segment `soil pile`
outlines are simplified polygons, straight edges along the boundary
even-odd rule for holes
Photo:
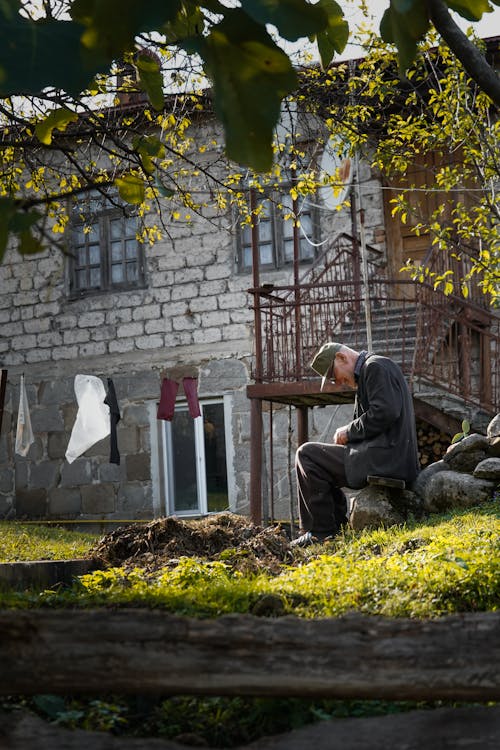
[[[91,551],[92,556],[99,559],[105,566],[143,567],[151,571],[177,564],[180,557],[192,557],[203,560],[221,560],[233,568],[246,573],[264,571],[275,574],[279,573],[283,562],[293,562],[289,541],[282,528],[272,526],[265,528],[252,524],[248,519],[234,514],[224,513],[197,520],[184,521],[174,517],[160,518],[145,524],[138,524],[117,528],[103,537]]]

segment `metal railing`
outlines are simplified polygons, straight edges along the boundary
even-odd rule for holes
[[[483,304],[451,295],[446,296],[432,285],[382,278],[380,264],[369,262],[368,288],[372,322],[373,349],[396,360],[410,380],[421,380],[491,412],[500,410],[500,315]],[[366,348],[367,337],[363,301],[363,289],[356,260],[357,247],[349,235],[341,235],[334,240],[298,285],[263,287],[250,290],[258,307],[262,348],[256,355],[258,381],[263,383],[290,382],[311,379],[315,376],[308,365],[320,345],[326,340],[340,340],[357,349]]]

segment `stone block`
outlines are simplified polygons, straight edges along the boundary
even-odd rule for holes
[[[116,433],[116,437],[118,444],[118,450],[120,451],[120,455],[127,456],[135,454],[139,451],[139,435],[137,430],[137,426],[133,423],[127,426],[124,424],[122,428],[119,421]]]
[[[149,412],[148,407],[144,404],[132,404],[127,406],[123,410],[121,424],[124,426],[120,429],[120,424],[118,429],[120,430],[119,438],[120,440],[122,439],[121,430],[124,430],[126,426],[144,426],[149,425]],[[158,378],[157,396],[159,397],[160,391],[160,381]],[[134,452],[133,450],[126,452]]]
[[[33,488],[43,488],[48,489],[57,486],[60,478],[60,461],[44,461],[37,464],[32,464],[30,472],[29,486]]]
[[[126,460],[126,465],[127,481],[151,481],[151,467],[150,456],[146,452],[133,455],[127,455]]]
[[[88,484],[92,481],[92,468],[90,460],[80,457],[70,464],[66,462],[63,466],[61,473],[61,487],[77,487],[81,485]]]
[[[74,386],[74,378],[61,378],[56,380],[44,381],[40,385],[38,397],[40,406],[59,406],[64,403],[75,401]]]
[[[128,483],[119,489],[117,497],[117,511],[126,516],[134,518],[140,516],[144,517],[144,514],[148,513],[153,514],[151,487],[149,484]]]
[[[248,371],[244,363],[236,359],[226,359],[222,360],[212,360],[207,364],[201,367],[199,373],[199,392],[203,394],[211,394],[223,391],[230,391],[244,387],[249,381],[249,376]],[[245,402],[248,407],[246,396],[245,394]]]
[[[0,470],[0,493],[6,494],[13,493],[14,489],[14,472],[9,467],[4,469]]]
[[[64,430],[64,420],[63,415],[60,409],[57,405],[48,405],[50,406],[39,408],[41,407],[35,408],[31,410],[31,420],[33,432],[38,433],[62,431]]]
[[[81,496],[79,488],[59,488],[50,489],[48,493],[49,509],[49,515],[55,518],[75,517],[81,514]]]
[[[69,441],[69,435],[65,432],[53,432],[48,434],[47,450],[48,458],[51,459],[64,458]]]
[[[47,516],[47,491],[41,487],[34,489],[17,489],[15,499],[16,518],[21,519],[39,519]]]
[[[99,481],[107,483],[111,482],[116,483],[124,482],[126,478],[125,462],[121,458],[119,466],[118,464],[105,463],[100,465],[98,471]]]
[[[102,514],[113,513],[115,510],[115,489],[113,484],[97,484],[95,485],[89,485],[81,488],[82,508],[82,513],[87,514]]]

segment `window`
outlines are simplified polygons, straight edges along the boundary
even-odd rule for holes
[[[230,424],[226,412],[228,405],[227,399],[200,402],[201,416],[193,419],[189,414],[187,405],[180,404],[176,406],[173,420],[162,422],[163,438],[163,466],[167,513],[181,516],[200,515],[227,510],[229,506],[229,489],[227,459],[230,438],[226,436],[226,424]]]
[[[141,285],[144,281],[142,248],[137,239],[138,220],[129,207],[121,207],[116,195],[110,195],[108,198],[94,191],[83,201],[74,205],[71,229],[71,257],[70,290],[72,294],[79,295],[102,290],[129,288]]]
[[[293,261],[293,240],[294,222],[293,218],[284,218],[292,213],[292,197],[287,193],[281,196],[273,194],[263,199],[259,198],[262,208],[258,218],[259,234],[259,255],[261,268],[278,268]],[[302,198],[298,200],[300,225],[299,232],[300,237],[299,256],[301,261],[313,260],[314,254],[314,247],[316,232],[316,222],[310,202]],[[241,271],[246,272],[252,270],[252,229],[249,224],[239,228],[238,246],[239,266]],[[281,204],[282,208],[277,207]]]

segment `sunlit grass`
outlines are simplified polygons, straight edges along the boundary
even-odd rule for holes
[[[212,617],[227,613],[255,612],[264,595],[272,595],[279,604],[277,612],[311,618],[337,616],[350,611],[389,616],[432,617],[454,612],[497,610],[500,604],[500,502],[496,501],[476,508],[453,513],[424,522],[360,533],[349,531],[332,543],[303,550],[300,560],[284,566],[281,574],[275,577],[265,574],[249,576],[234,570],[227,562],[205,562],[190,558],[181,558],[178,565],[153,573],[137,568],[131,571],[120,568],[98,571],[81,577],[72,589],[62,592],[44,592],[27,598],[17,594],[11,606],[136,606],[159,607],[171,612],[198,617]],[[274,614],[272,609],[262,613]]]
[[[0,562],[10,562],[32,560],[45,560],[68,559],[85,557],[98,538],[95,534],[73,531],[51,526],[19,523],[14,521],[2,521],[0,525]]]

